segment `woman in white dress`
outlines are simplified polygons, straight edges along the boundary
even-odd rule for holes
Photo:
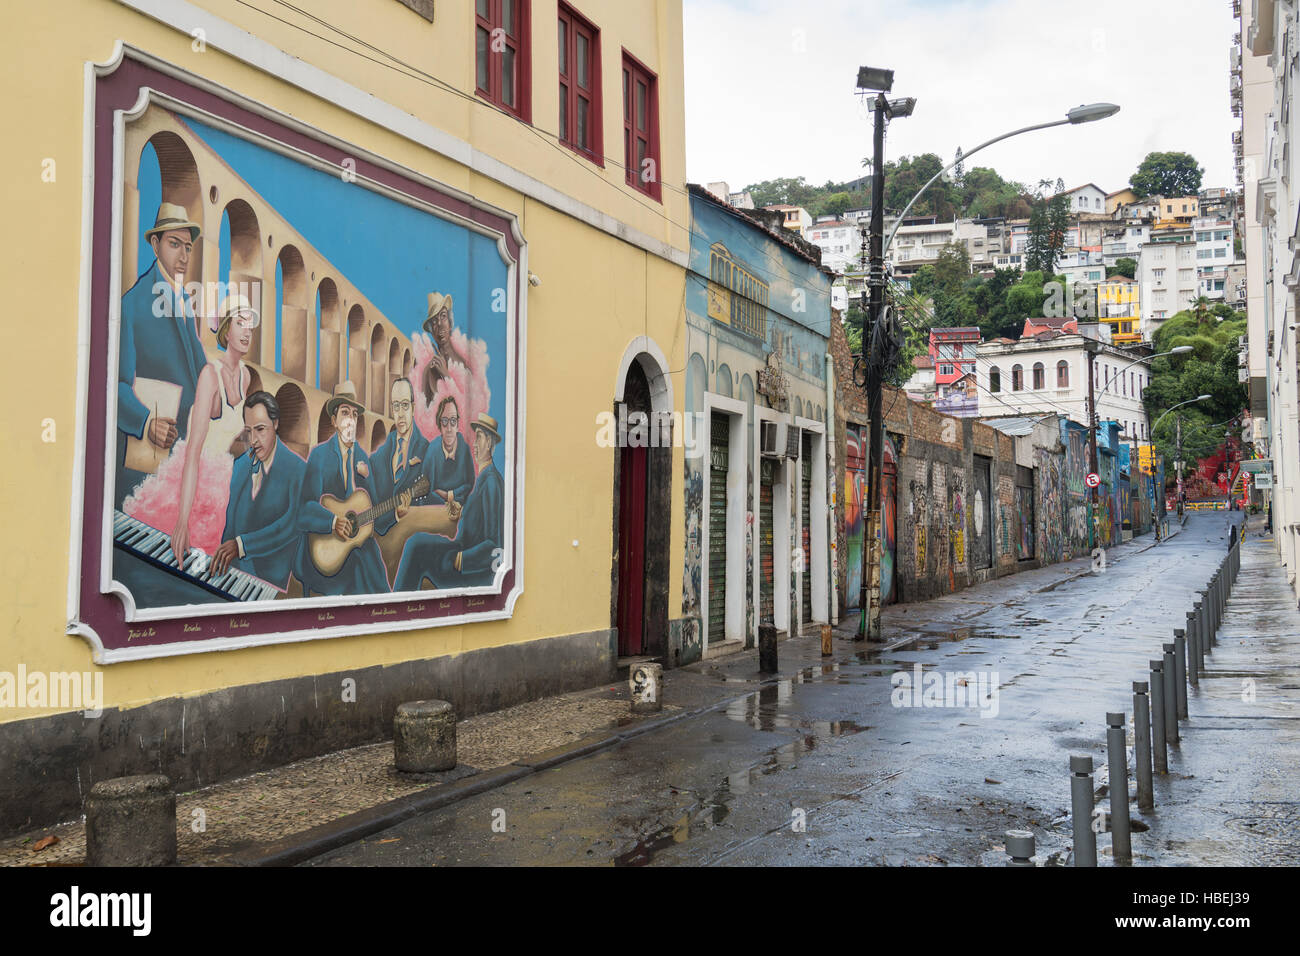
[[[224,350],[217,361],[210,362],[199,374],[188,430],[180,492],[179,514],[171,535],[171,547],[178,561],[183,564],[190,537],[190,519],[199,482],[202,459],[208,458],[212,469],[224,473],[226,493],[233,458],[232,447],[241,437],[244,430],[243,407],[252,374],[242,360],[251,347],[254,330],[261,319],[245,295],[236,293],[227,297],[217,335],[218,344]],[[216,503],[206,502],[210,509]],[[224,519],[224,504],[220,519]]]

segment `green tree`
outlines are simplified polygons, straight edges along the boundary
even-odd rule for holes
[[[847,209],[851,208],[851,197],[849,193],[841,191],[832,193],[821,200],[818,209],[817,215],[833,215],[840,218]]]
[[[1204,171],[1190,154],[1183,152],[1152,152],[1147,155],[1131,178],[1130,185],[1139,198],[1157,195],[1171,197],[1196,195],[1201,187]]]
[[[1136,260],[1128,257],[1120,257],[1111,268],[1107,270],[1107,277],[1122,276],[1126,277],[1130,279],[1134,279],[1138,263]]]
[[[968,253],[963,243],[949,242],[942,247],[933,268],[937,287],[948,296],[957,294],[965,281],[971,277],[971,267]]]

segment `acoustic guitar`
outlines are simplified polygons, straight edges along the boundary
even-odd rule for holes
[[[308,533],[308,550],[313,564],[322,575],[329,576],[337,574],[351,552],[365,544],[374,532],[373,523],[376,518],[395,509],[399,499],[405,491],[373,506],[365,489],[359,489],[344,500],[325,493],[319,503],[334,516],[344,518],[348,525],[347,539],[341,539],[332,532],[320,534]],[[429,490],[428,476],[422,476],[408,489],[413,499],[425,495]]]

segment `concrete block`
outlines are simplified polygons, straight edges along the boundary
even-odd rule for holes
[[[394,742],[395,766],[398,771],[412,773],[428,773],[453,769],[457,763],[456,724],[455,713],[450,702],[438,700],[408,701],[398,705],[394,721]]]
[[[656,713],[662,710],[663,666],[656,663],[642,663],[632,667],[629,676],[629,688],[632,714]]]
[[[160,866],[174,864],[177,858],[176,803],[171,781],[161,773],[116,778],[98,782],[92,788],[86,800],[86,865],[91,866]]]

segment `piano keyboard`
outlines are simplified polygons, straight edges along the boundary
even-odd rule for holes
[[[119,510],[114,510],[114,546],[130,552],[146,561],[227,600],[240,601],[272,600],[280,591],[275,586],[232,566],[215,578],[209,578],[205,573],[211,557],[195,547],[189,550],[182,565],[178,566],[170,545],[170,535],[158,530]]]

